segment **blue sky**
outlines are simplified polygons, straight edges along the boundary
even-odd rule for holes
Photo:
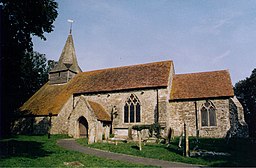
[[[36,37],[33,38],[34,46],[34,50],[47,55],[47,59],[51,59],[58,60],[69,32],[69,26],[68,19],[74,19],[72,32],[78,61],[81,68],[84,71],[129,65],[160,61],[165,60],[173,60],[176,74],[229,69],[233,84],[249,76],[251,72],[256,66],[256,0],[145,0],[63,0],[58,2],[59,6],[58,12],[59,14],[54,24],[55,27],[52,33],[46,35],[47,40],[43,41]]]

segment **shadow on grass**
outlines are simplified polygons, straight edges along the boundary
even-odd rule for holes
[[[134,145],[130,147],[137,150],[139,150],[139,147]]]
[[[236,138],[230,140],[228,144],[225,139],[205,138],[200,138],[199,143],[196,143],[196,139],[191,137],[190,142],[190,148],[191,150],[198,146],[197,150],[199,149],[207,151],[217,152],[221,152],[229,154],[229,155],[222,156],[224,155],[212,155],[198,156],[194,156],[191,158],[200,159],[206,161],[208,164],[208,166],[218,166],[216,167],[225,166],[231,167],[244,166],[256,166],[256,145],[250,139]],[[177,138],[176,140],[172,142],[169,147],[165,147],[168,151],[173,152],[177,154],[182,155],[182,149],[177,148],[178,144]]]
[[[177,154],[182,156],[183,154],[183,149],[181,148],[176,147],[172,146],[168,147],[165,147],[165,149],[169,151]]]
[[[0,141],[0,159],[4,159],[14,157],[20,157],[35,158],[47,156],[51,154],[52,153],[43,149],[43,143],[34,141],[24,141],[12,140],[8,140],[6,141]]]

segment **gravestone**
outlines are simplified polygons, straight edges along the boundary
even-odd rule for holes
[[[142,132],[138,131],[138,135],[139,147],[140,152],[142,149],[142,141],[141,143],[142,139],[141,137],[141,133]]]
[[[88,137],[88,144],[90,144],[94,143],[95,139],[93,132],[94,131],[90,131],[90,133]]]
[[[108,126],[106,126],[104,130],[104,135],[106,140],[110,139],[109,138],[109,136],[110,130]]]

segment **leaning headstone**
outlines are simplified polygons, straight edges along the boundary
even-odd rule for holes
[[[102,136],[103,134],[101,130],[98,130],[97,133],[98,138],[97,136],[97,142],[101,142],[102,140]]]
[[[95,140],[94,135],[92,131],[91,130],[88,138],[88,144],[90,144],[94,143]]]
[[[128,139],[131,140],[133,139],[132,134],[132,127],[131,125],[128,129]]]
[[[169,128],[168,135],[168,142],[166,143],[170,144],[171,140],[175,139],[174,138],[174,130],[171,128]]]
[[[184,135],[184,133],[183,130],[179,138],[179,140],[178,147],[181,148],[182,146],[182,142]]]
[[[141,152],[142,148],[142,142],[140,141],[142,141],[141,137],[141,133],[142,132],[138,131],[138,135],[139,143],[139,149]]]
[[[105,137],[105,139],[108,140],[109,138],[109,136],[110,130],[108,126],[105,127],[105,133],[104,131]]]
[[[184,147],[184,152],[186,157],[189,157],[189,143],[188,134],[188,130],[185,122],[184,124],[184,134],[185,138]]]

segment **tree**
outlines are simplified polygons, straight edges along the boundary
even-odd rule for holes
[[[20,76],[22,83],[20,83],[21,87],[22,88],[23,88],[21,95],[24,97],[23,100],[26,100],[38,90],[41,86],[47,82],[48,78],[48,71],[49,67],[47,63],[47,60],[44,54],[41,54],[37,52],[27,52],[21,61],[21,72]]]
[[[234,91],[235,89],[235,94],[242,104],[244,108],[245,114],[245,119],[247,123],[249,128],[249,132],[250,136],[255,137],[256,137],[256,67],[252,72],[251,76],[246,78],[245,80],[242,80],[235,84]]]
[[[1,115],[0,126],[1,130],[0,134],[6,133],[7,135],[10,124],[10,120],[14,113],[25,101],[45,80],[44,73],[45,75],[46,61],[45,56],[42,55],[33,51],[32,35],[37,36],[44,40],[46,39],[44,35],[45,32],[50,33],[54,29],[53,23],[57,16],[57,3],[53,0],[0,0],[1,22],[1,56],[0,61],[1,71]]]
[[[13,45],[20,48],[22,50],[32,50],[32,45],[33,47],[31,35],[37,36],[46,41],[44,34],[44,32],[50,33],[49,32],[53,31],[53,23],[57,16],[57,3],[53,0],[1,0],[3,13],[3,21],[4,33],[6,36],[5,40],[8,46]]]

